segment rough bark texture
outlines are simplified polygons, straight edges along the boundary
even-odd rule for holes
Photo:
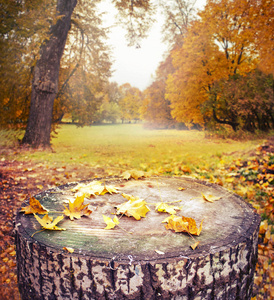
[[[61,57],[62,56],[70,27],[71,16],[78,0],[57,0],[57,12],[60,17],[56,24],[52,27],[49,40],[45,42],[41,48],[41,55],[35,67],[32,87],[31,102],[28,122],[24,138],[22,142],[30,145],[36,148],[40,146],[46,147],[50,145],[50,137],[53,109],[53,105],[58,89],[58,81]]]
[[[222,188],[192,180],[182,179],[151,180],[142,181],[142,187],[116,180],[126,191],[133,189],[146,191],[153,199],[153,188],[158,194],[158,188],[156,183],[160,182],[160,188],[163,192],[162,199],[166,201],[165,194],[169,197],[168,190],[175,194],[179,187],[188,185],[189,189],[182,198],[186,212],[189,201],[199,216],[199,207],[195,205],[191,197],[200,190],[218,193],[224,193],[224,197],[219,204],[211,203],[201,203],[201,210],[205,215],[212,216],[222,213],[222,206],[230,206],[230,201],[237,212],[229,210],[235,223],[227,225],[229,231],[224,235],[225,230],[219,228],[219,221],[205,219],[203,231],[198,238],[201,242],[201,246],[193,252],[186,243],[170,245],[174,234],[179,239],[184,234],[177,234],[164,230],[160,232],[156,230],[154,234],[150,236],[148,231],[142,233],[145,239],[147,234],[149,238],[147,249],[141,249],[138,253],[129,245],[142,234],[137,231],[132,235],[128,235],[128,249],[119,250],[117,246],[108,252],[104,249],[96,250],[94,241],[89,235],[87,229],[83,236],[77,234],[75,241],[75,252],[71,254],[63,251],[57,240],[62,239],[55,236],[52,240],[40,239],[38,233],[31,239],[31,234],[36,230],[32,216],[18,214],[16,224],[16,237],[19,287],[22,299],[149,299],[181,299],[186,300],[195,299],[251,299],[254,272],[257,258],[257,247],[260,218],[249,205],[239,197],[229,194]],[[60,190],[45,192],[37,196],[44,205],[50,202],[51,193],[55,195],[52,204],[56,202],[60,195],[56,195]],[[108,234],[105,238],[112,243],[111,234],[115,235],[117,231],[107,231],[102,229],[98,235]],[[162,243],[165,250],[164,254],[155,253],[155,244],[159,248],[158,240]],[[132,226],[142,226],[141,222],[126,218]],[[102,207],[110,201],[111,195],[101,202]],[[86,241],[79,247],[76,242],[83,237]],[[91,220],[81,223],[85,232],[85,222],[92,228]],[[225,210],[227,219],[224,223],[229,222],[229,213]],[[124,244],[123,235],[117,236]],[[63,188],[70,191],[71,185]],[[143,227],[147,223],[144,218]],[[47,232],[44,237],[52,233]],[[155,218],[151,210],[152,218]],[[75,224],[74,230],[78,229]],[[66,243],[64,239],[61,243]]]

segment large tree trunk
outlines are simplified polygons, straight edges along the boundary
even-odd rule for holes
[[[182,206],[182,210],[176,214],[195,218],[198,224],[204,219],[202,232],[195,240],[200,242],[199,247],[193,250],[189,246],[195,242],[186,233],[176,233],[166,229],[162,223],[168,214],[156,212],[152,204],[145,218],[139,221],[123,216],[120,220],[120,226],[130,233],[126,233],[118,227],[113,230],[104,230],[103,215],[111,216],[116,211],[114,207],[126,201],[120,194],[107,194],[86,200],[93,212],[90,216],[73,221],[66,218],[57,226],[68,229],[64,231],[48,231],[38,232],[41,228],[32,215],[17,214],[16,223],[16,244],[19,288],[22,300],[60,299],[121,300],[129,299],[140,300],[249,300],[252,295],[253,278],[257,259],[257,247],[260,216],[255,213],[253,208],[237,196],[218,186],[187,178],[170,178],[158,177],[135,181],[118,179],[106,179],[105,184],[115,185],[121,192],[147,199],[148,203],[166,202],[180,200],[176,205]],[[35,197],[50,211],[62,211],[64,201],[75,198],[71,190],[75,183],[43,192]],[[222,197],[213,203],[206,202],[201,197],[201,193]],[[72,247],[75,251],[71,253],[66,252],[62,247]],[[184,191],[179,190],[183,186]]]
[[[70,27],[72,13],[77,3],[77,0],[57,0],[57,13],[60,17],[56,24],[52,27],[49,40],[45,42],[41,48],[40,58],[35,66],[32,87],[31,103],[28,122],[24,138],[22,142],[36,148],[40,146],[46,147],[50,146],[50,137],[53,109],[53,105],[58,89],[58,81],[61,57],[62,56]]]

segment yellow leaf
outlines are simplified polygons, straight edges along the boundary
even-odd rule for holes
[[[113,219],[113,221],[111,218],[104,215],[103,216],[104,220],[107,225],[104,229],[111,229],[113,228],[120,223],[118,218],[117,217],[116,215]]]
[[[21,212],[24,212],[26,214],[32,214],[36,213],[41,214],[47,214],[48,210],[42,205],[41,205],[39,201],[33,197],[32,196],[29,200],[29,206],[23,207],[22,206]]]
[[[85,197],[90,197],[98,195],[103,195],[106,193],[110,193],[110,194],[114,193],[118,193],[115,187],[111,186],[105,186],[107,185],[102,186],[102,182],[98,181],[93,181],[87,184],[79,184],[70,191],[77,192],[79,193],[75,194],[79,196],[84,194],[87,196]]]
[[[199,236],[202,229],[202,226],[203,220],[202,220],[200,225],[199,228],[197,228],[195,220],[192,218],[188,218],[183,216],[181,217],[172,215],[169,219],[167,225],[165,225],[166,229],[170,229],[175,231],[176,232],[186,232],[192,235],[196,235]]]
[[[85,195],[81,195],[83,196],[77,196],[74,202],[72,204],[69,200],[69,208],[67,208],[64,204],[65,209],[63,212],[66,216],[70,217],[71,220],[74,220],[74,218],[78,219],[82,217],[83,216],[88,216],[93,212],[87,208],[88,204],[87,205],[83,205]]]
[[[182,191],[186,189],[182,187],[179,187],[178,190],[181,191]]]
[[[126,171],[122,173],[122,177],[127,180],[131,178],[136,179],[134,180],[138,180],[140,178],[145,177],[145,172],[136,170],[129,170],[131,171]]]
[[[200,243],[200,241],[198,241],[196,242],[190,246],[194,251]]]
[[[165,253],[159,250],[155,250],[156,253],[162,255],[166,254]]]
[[[162,221],[162,223],[168,223],[170,219],[173,219],[174,217],[174,215],[170,215],[172,216],[169,216]]]
[[[110,185],[108,185],[110,186],[104,185],[103,189],[100,193],[99,195],[103,195],[107,193],[111,194],[114,193],[118,193],[118,192],[115,187],[114,187]]]
[[[203,197],[203,199],[209,202],[213,202],[218,200],[222,197],[218,197],[210,194],[211,195],[206,195],[202,193],[201,193]]]
[[[162,202],[158,203],[157,202],[155,210],[158,210],[160,212],[166,212],[172,215],[176,214],[176,210],[180,210],[181,208],[177,206],[173,206],[173,205],[171,206],[166,203]]]
[[[147,204],[144,200],[140,199],[137,196],[136,198],[130,195],[124,194],[122,194],[123,197],[127,199],[128,199],[128,201],[117,206],[117,213],[120,214],[124,214],[129,217],[132,216],[137,220],[139,220],[142,218],[140,217],[145,217],[147,212],[151,210],[145,205]]]
[[[64,228],[60,228],[56,226],[64,217],[62,216],[58,216],[53,222],[53,218],[48,216],[48,214],[45,215],[42,219],[35,214],[34,215],[34,216],[38,222],[39,222],[43,229],[54,230],[67,230]]]
[[[74,249],[70,247],[63,247],[63,250],[68,251],[66,252],[73,253],[74,251]]]

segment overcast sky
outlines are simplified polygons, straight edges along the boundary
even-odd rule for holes
[[[130,47],[127,46],[127,42],[125,38],[125,31],[119,27],[113,27],[109,36],[109,42],[112,48],[113,56],[115,60],[113,67],[114,72],[111,81],[115,81],[120,85],[125,83],[129,83],[143,91],[152,81],[153,76],[159,64],[163,59],[163,55],[167,49],[167,45],[161,42],[161,26],[163,22],[163,17],[158,13],[156,17],[157,23],[154,23],[151,29],[150,29],[148,38],[144,39],[140,42],[140,48]],[[102,11],[106,11],[105,22],[107,26],[114,25],[115,21],[114,12],[111,5],[108,0],[105,0],[101,5]],[[197,0],[197,7],[202,8],[206,0]]]

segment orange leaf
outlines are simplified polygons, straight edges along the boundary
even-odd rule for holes
[[[87,208],[88,204],[87,205],[83,205],[85,195],[81,195],[83,196],[77,196],[74,202],[71,203],[69,200],[69,208],[68,208],[64,205],[65,206],[65,210],[63,212],[66,216],[70,217],[71,220],[74,220],[74,218],[78,219],[85,215],[86,216],[88,216],[93,212]]]
[[[42,206],[38,200],[33,197],[32,196],[29,200],[29,206],[23,207],[22,206],[21,212],[24,212],[26,214],[32,214],[36,213],[41,214],[47,214],[48,210],[44,207]]]

